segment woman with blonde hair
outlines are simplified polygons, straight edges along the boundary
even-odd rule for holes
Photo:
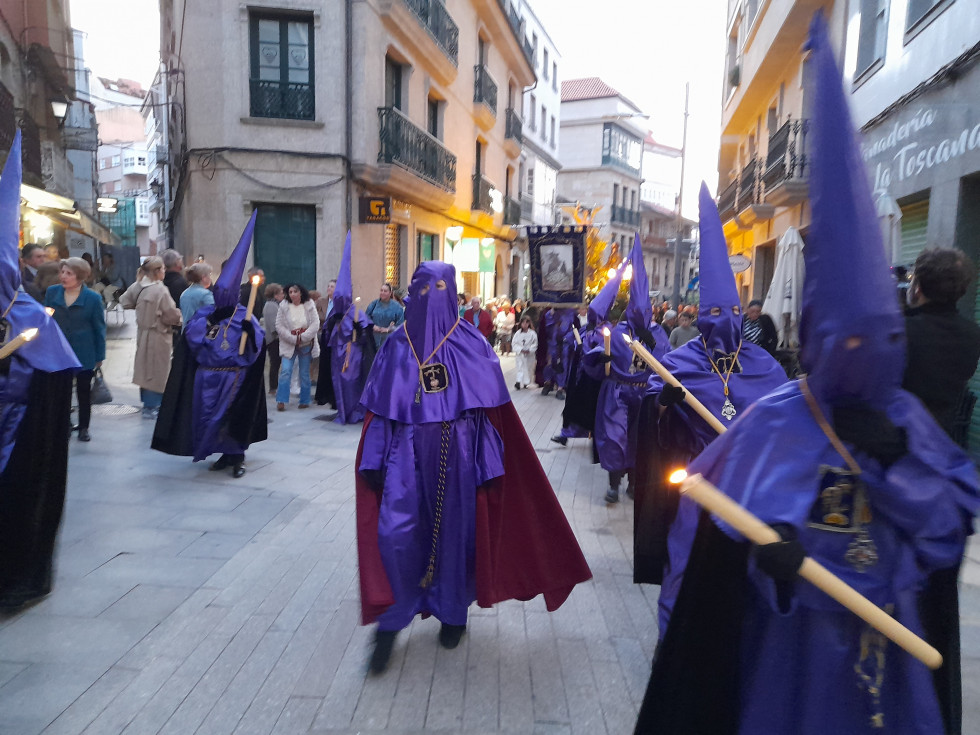
[[[84,285],[91,273],[91,266],[81,258],[72,257],[61,261],[60,284],[51,285],[45,290],[44,305],[54,310],[53,317],[61,329],[83,368],[76,374],[76,389],[78,401],[78,440],[85,442],[90,441],[89,429],[91,410],[91,385],[95,369],[101,366],[106,354],[106,325],[102,298],[93,290]]]
[[[188,286],[179,296],[179,306],[185,326],[201,307],[214,304],[213,293],[209,290],[212,283],[212,266],[205,262],[196,262],[186,269],[185,276]]]
[[[172,327],[181,324],[181,313],[164,283],[165,271],[163,260],[158,257],[149,257],[138,271],[138,281],[128,288],[119,301],[124,309],[135,309],[137,325],[137,345],[134,363],[133,383],[140,387],[144,418],[153,419],[157,417],[170,369],[173,332]]]

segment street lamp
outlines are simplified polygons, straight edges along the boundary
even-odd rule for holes
[[[685,98],[684,121],[681,154],[680,186],[677,199],[677,234],[675,242],[674,261],[674,273],[673,306],[679,309],[681,288],[681,268],[680,251],[684,233],[682,207],[686,146],[688,114],[689,86],[689,81],[685,86]]]
[[[52,99],[50,102],[52,112],[59,125],[63,124],[66,117],[67,116],[68,104],[67,100],[61,99]]]

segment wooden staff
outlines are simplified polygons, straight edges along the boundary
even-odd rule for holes
[[[724,433],[727,429],[716,416],[709,411],[691,392],[686,390],[682,384],[637,340],[631,340],[626,334],[622,335],[633,351],[637,355],[659,375],[666,383],[682,389],[685,394],[684,401],[713,428],[720,434]]]
[[[250,321],[253,314],[258,288],[261,278],[259,275],[254,275],[251,279],[251,288],[249,298],[247,304],[247,309],[243,324]],[[240,343],[239,354],[243,355],[245,350],[247,335],[243,328]]]
[[[31,340],[38,334],[38,328],[29,328],[21,333],[15,338],[9,342],[0,349],[0,360],[9,356],[18,349],[25,343]]]
[[[603,328],[604,353],[607,357],[611,355],[611,335],[610,330],[606,327]],[[609,377],[611,369],[611,363],[606,361],[605,368],[605,375]]]
[[[575,326],[573,325],[572,330],[574,338],[578,346],[582,346],[582,340],[579,332]]]
[[[798,571],[798,575],[824,592],[928,667],[934,670],[939,668],[943,661],[941,654],[933,647],[812,558],[806,557]],[[680,483],[680,492],[696,502],[707,511],[718,517],[753,543],[760,545],[782,541],[778,533],[768,525],[724,494],[699,474],[687,477],[685,471],[681,470],[671,475],[671,482]]]

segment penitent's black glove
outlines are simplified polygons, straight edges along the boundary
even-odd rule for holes
[[[256,346],[256,342],[254,325],[250,319],[242,322],[242,332],[248,336],[246,337],[254,350]]]
[[[658,399],[659,405],[665,408],[684,401],[686,394],[683,388],[667,383],[665,383],[660,394]]]
[[[794,580],[806,556],[804,548],[796,538],[795,530],[791,526],[782,524],[772,526],[779,534],[782,541],[756,546],[752,551],[757,567],[778,582],[789,582]]]
[[[875,459],[886,469],[908,452],[906,429],[894,425],[883,412],[862,403],[833,406],[833,417],[834,429],[840,439],[853,445],[859,450]]]
[[[646,328],[636,329],[635,331],[641,342],[650,350],[654,350],[656,345],[656,340],[651,331]]]
[[[598,358],[598,360],[601,364],[612,363],[613,357],[604,353],[601,353]]]
[[[219,323],[232,316],[236,309],[236,305],[234,305],[214,309],[207,318],[208,325],[214,325]]]

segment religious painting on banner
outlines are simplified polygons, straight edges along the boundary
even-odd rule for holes
[[[532,303],[539,305],[568,306],[585,303],[585,280],[584,276],[586,227],[577,226],[556,226],[552,227],[528,227],[528,238]]]

